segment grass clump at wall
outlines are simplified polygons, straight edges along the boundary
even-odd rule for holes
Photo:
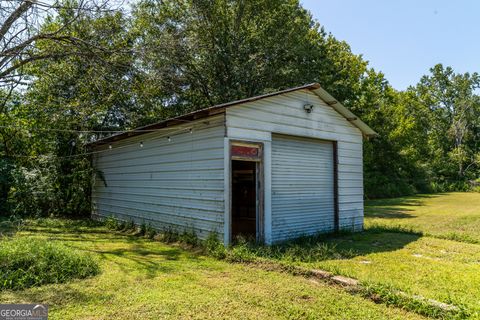
[[[170,228],[166,228],[162,230],[157,230],[150,224],[143,222],[141,224],[137,224],[132,220],[126,221],[118,219],[113,216],[109,216],[103,222],[106,228],[113,231],[118,231],[122,233],[127,233],[131,235],[144,237],[150,239],[155,239],[167,243],[179,243],[188,245],[194,247],[201,247],[201,241],[198,237],[193,229],[184,229],[183,232]]]
[[[278,261],[286,264],[300,262],[313,262],[331,259],[345,259],[353,257],[356,253],[351,250],[342,250],[337,248],[336,244],[324,242],[328,235],[322,234],[302,237],[282,243],[268,246],[254,243],[241,238],[237,239],[235,245],[225,248],[222,243],[218,238],[216,234],[212,233],[203,244],[205,248],[206,253],[217,258],[226,260],[232,262],[252,262],[259,259],[265,259]]]
[[[171,228],[167,228],[161,231],[157,231],[149,225],[143,223],[137,226],[132,220],[126,222],[112,216],[105,219],[103,223],[108,229],[145,237],[158,240],[167,243],[177,243],[196,248],[213,257],[231,262],[250,262],[267,259],[274,260],[287,264],[298,262],[312,262],[330,259],[343,259],[352,257],[356,254],[350,250],[341,250],[337,249],[335,244],[325,242],[331,234],[320,234],[312,236],[304,236],[296,239],[270,246],[255,243],[242,237],[237,238],[234,245],[225,248],[217,233],[213,232],[204,240],[200,240],[193,230],[184,229],[183,232]]]
[[[41,239],[28,237],[20,238],[5,238],[0,241],[0,290],[11,289],[15,290],[47,284],[54,283],[62,283],[74,279],[81,279],[98,274],[100,270],[98,264],[90,255],[67,247],[57,242],[52,242],[45,239]]]

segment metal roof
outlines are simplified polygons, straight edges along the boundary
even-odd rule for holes
[[[378,134],[349,110],[334,98],[325,90],[321,86],[318,82],[304,85],[283,90],[225,103],[202,109],[172,118],[148,125],[117,134],[89,143],[90,146],[94,146],[101,145],[125,139],[131,137],[151,132],[155,130],[179,124],[183,124],[187,121],[191,121],[204,118],[224,112],[226,108],[236,105],[247,103],[295,91],[308,89],[314,93],[327,103],[331,107],[343,116],[360,130],[367,137],[377,136]]]

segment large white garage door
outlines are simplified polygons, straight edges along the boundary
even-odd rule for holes
[[[333,154],[333,144],[322,140],[302,138],[288,136],[274,135],[272,142],[272,238],[274,242],[305,235],[334,230],[334,177]]]

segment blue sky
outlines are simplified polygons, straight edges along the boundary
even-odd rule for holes
[[[314,18],[338,39],[343,40],[350,44],[354,53],[363,55],[375,69],[383,72],[393,87],[401,90],[413,85],[437,63],[452,66],[456,72],[480,72],[480,1],[476,0],[399,0],[395,1],[383,0],[329,0],[301,0],[302,5],[311,12]]]

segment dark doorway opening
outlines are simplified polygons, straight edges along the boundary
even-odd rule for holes
[[[240,236],[255,242],[257,234],[257,163],[252,161],[248,161],[232,160],[232,211],[232,237],[234,241]]]

